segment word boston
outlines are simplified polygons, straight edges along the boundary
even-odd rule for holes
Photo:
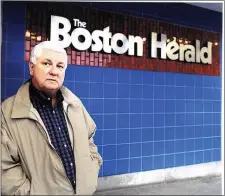
[[[69,47],[71,43],[77,50],[82,51],[89,49],[94,52],[99,52],[103,51],[106,53],[110,53],[114,52],[121,55],[126,53],[132,56],[136,55],[141,57],[143,54],[144,43],[146,39],[139,36],[128,35],[128,37],[121,33],[117,33],[113,35],[108,26],[102,30],[94,30],[91,34],[86,28],[86,22],[83,22],[78,19],[73,19],[75,28],[72,32],[70,36],[69,32],[71,31],[71,24],[69,20],[64,17],[57,16],[51,15],[50,39],[53,41],[58,41],[64,48]],[[161,34],[161,40],[158,39],[158,34],[152,31],[149,42],[150,48],[150,58],[157,58],[175,60],[197,63],[210,64],[212,63],[212,42],[207,42],[207,47],[200,48],[200,41],[196,39],[196,46],[188,44],[178,44],[175,40],[168,42],[166,34]],[[60,24],[62,24],[64,28],[59,28]],[[61,40],[59,39],[59,35],[64,38]],[[161,55],[157,55],[159,50]],[[79,39],[82,35],[83,40]],[[118,45],[119,40],[121,44]],[[135,46],[136,48],[136,54],[135,51]]]

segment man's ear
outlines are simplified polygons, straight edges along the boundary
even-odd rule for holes
[[[33,72],[35,71],[33,71],[35,64],[34,64],[30,62],[29,65],[29,71],[31,76],[33,76]]]

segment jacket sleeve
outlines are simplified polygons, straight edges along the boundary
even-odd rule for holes
[[[96,145],[94,143],[94,137],[96,130],[96,125],[95,123],[83,105],[83,109],[86,122],[88,127],[89,143],[90,150],[92,158],[98,161],[99,168],[100,168],[103,162],[101,155],[98,153],[98,149]]]
[[[10,134],[3,116],[2,114],[1,130],[2,150],[2,170],[1,168],[2,176],[2,195],[29,195],[30,191],[30,183],[21,167],[20,160],[17,147]]]

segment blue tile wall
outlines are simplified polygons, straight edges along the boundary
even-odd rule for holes
[[[68,65],[64,84],[80,98],[95,121],[98,128],[94,139],[104,160],[104,164],[101,169],[100,176],[106,176],[181,166],[221,160],[221,77],[167,73],[119,69]],[[16,93],[19,87],[29,76],[28,63],[24,62],[25,6],[25,2],[3,2],[3,27],[1,95],[1,101]],[[220,23],[217,22],[220,17],[217,13],[198,8],[187,6],[185,11],[183,4],[175,4],[187,13],[191,8],[195,11],[187,15],[182,12],[172,12],[175,8],[167,9],[163,6],[159,7],[158,4],[152,4],[151,8],[145,4],[138,4],[140,7],[135,7],[131,4],[115,4],[111,7],[103,3],[88,6],[98,6],[107,9],[113,9],[120,12],[140,15],[157,19],[156,11],[152,12],[151,16],[146,14],[150,10],[157,10],[159,20],[164,19],[180,24],[185,24],[189,26],[220,31]],[[211,21],[203,20],[210,12]],[[196,17],[201,10],[203,18]],[[181,16],[183,21],[178,21]]]

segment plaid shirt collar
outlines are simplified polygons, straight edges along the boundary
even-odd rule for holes
[[[42,105],[51,106],[52,106],[52,97],[47,96],[46,94],[35,87],[32,83],[32,82],[30,83],[29,92],[31,97],[35,99],[35,100],[40,102]],[[63,102],[64,98],[62,94],[61,90],[58,90],[56,94],[56,106],[61,103]]]

